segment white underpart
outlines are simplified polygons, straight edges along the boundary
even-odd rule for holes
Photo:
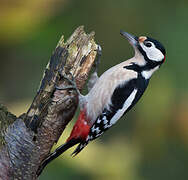
[[[150,70],[144,71],[142,71],[141,75],[142,73],[142,75],[145,79],[149,79],[156,70],[159,69],[159,66],[156,67]]]
[[[112,125],[116,123],[124,113],[131,105],[133,101],[135,98],[136,94],[138,90],[136,89],[133,90],[133,91],[127,99],[124,104],[122,109],[118,110],[111,120],[110,123],[110,125]]]
[[[163,60],[164,58],[164,56],[162,52],[157,48],[156,47],[154,43],[150,42],[152,45],[151,47],[147,47],[142,43],[140,43],[140,45],[142,48],[146,53],[147,57],[151,60],[156,61],[158,62]]]

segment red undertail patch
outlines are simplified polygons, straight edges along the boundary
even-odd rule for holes
[[[82,110],[82,112],[81,110],[78,118],[74,126],[68,139],[66,140],[68,141],[74,138],[76,139],[79,138],[82,140],[86,140],[87,137],[89,133],[90,127],[87,122],[88,122],[87,116],[86,114],[86,110]]]

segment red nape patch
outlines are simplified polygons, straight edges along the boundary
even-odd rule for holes
[[[166,56],[164,56],[163,62],[165,62],[166,58]]]
[[[87,122],[86,111],[87,110],[83,110],[82,112],[81,110],[78,118],[75,124],[69,137],[67,140],[68,141],[74,138],[76,139],[79,138],[82,140],[85,140],[87,137],[89,133],[90,127]]]

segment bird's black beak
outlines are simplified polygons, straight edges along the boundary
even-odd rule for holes
[[[126,38],[133,47],[136,47],[138,44],[138,37],[135,36],[121,30],[120,29],[120,34]]]

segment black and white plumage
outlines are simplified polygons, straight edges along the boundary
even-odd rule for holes
[[[113,125],[127,112],[134,106],[143,94],[148,85],[149,81],[149,79],[145,79],[141,73],[142,72],[137,72],[137,78],[134,78],[126,82],[121,84],[117,87],[114,90],[110,100],[110,105],[107,105],[104,109],[102,113],[98,116],[90,129],[87,139],[82,143],[80,143],[80,144],[74,152],[74,153],[78,153],[91,141],[95,139],[101,135],[108,129]],[[130,69],[134,68],[134,64],[129,66],[126,66],[123,68]]]
[[[68,149],[74,145],[80,143],[76,149],[73,153],[75,155],[79,153],[89,142],[99,137],[107,130],[112,126],[126,113],[136,104],[141,97],[145,91],[148,85],[150,79],[153,73],[158,70],[161,65],[165,60],[165,56],[166,52],[162,44],[154,39],[143,36],[139,37],[134,36],[122,31],[121,30],[121,34],[128,39],[129,42],[133,47],[135,51],[135,55],[134,57],[119,64],[109,69],[105,72],[98,78],[95,73],[93,80],[91,88],[88,94],[85,96],[80,95],[80,101],[81,105],[80,114],[77,121],[74,126],[70,136],[65,144],[61,146],[44,161],[42,168],[46,167],[46,164]]]

